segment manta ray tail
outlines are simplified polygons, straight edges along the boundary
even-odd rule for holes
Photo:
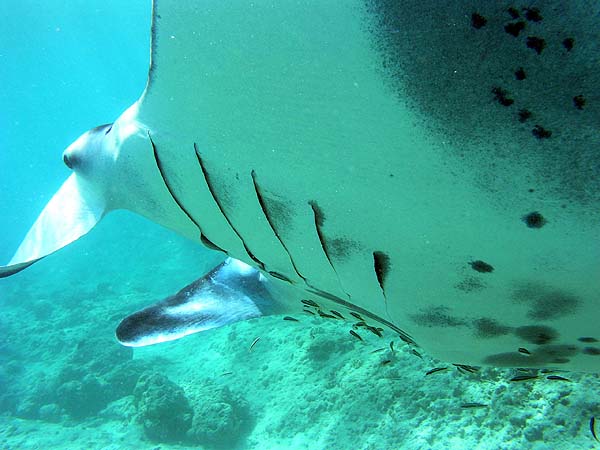
[[[105,211],[105,201],[76,174],[72,174],[64,183],[45,207],[33,225],[30,229],[11,260],[6,266],[0,266],[0,278],[12,275],[24,269],[44,257],[60,249],[89,232],[100,220],[103,216]]]

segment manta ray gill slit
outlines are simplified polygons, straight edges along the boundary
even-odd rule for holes
[[[325,220],[325,216],[323,212],[316,202],[317,201],[312,200],[308,202],[313,212],[316,232],[322,248],[323,252],[332,268],[335,272],[335,268],[332,263],[329,253],[326,240],[323,234],[322,227]]]
[[[313,212],[316,233],[322,248],[324,254],[329,264],[336,275],[339,285],[343,292],[345,292],[349,299],[351,298],[350,294],[345,290],[342,283],[338,273],[336,269],[331,260],[326,241],[322,229],[325,219],[325,215],[322,210],[319,206],[316,201],[312,200],[308,202]]]
[[[222,215],[233,231],[240,240],[246,252],[250,258],[252,260],[263,270],[265,270],[265,266],[263,262],[257,258],[254,254],[248,247],[245,241],[231,221],[226,213],[220,200],[217,196],[212,184],[207,170],[202,160],[197,144],[194,141],[193,145],[196,157],[208,190],[216,205]]]
[[[158,154],[157,147],[148,131],[148,137],[152,147],[154,159],[160,175],[164,183],[166,188],[174,202],[175,202],[182,211],[199,230],[200,238],[201,242],[207,247],[227,254],[227,251],[221,248],[208,239],[203,232],[201,227],[197,221],[193,217],[180,200],[178,199],[170,185],[165,174],[164,169]]]
[[[385,290],[385,281],[390,269],[390,260],[389,256],[385,253],[380,251],[373,252],[374,266],[375,273],[382,292],[384,298],[387,303],[387,298]]]
[[[254,170],[251,170],[251,175],[256,196],[259,203],[261,209],[266,220],[274,234],[276,238],[280,243],[282,247],[287,254],[291,264],[297,276],[303,280],[309,287],[310,285],[305,277],[299,272],[290,252],[280,236],[274,225],[274,224],[270,217],[263,197],[259,186],[256,179],[256,174]]]

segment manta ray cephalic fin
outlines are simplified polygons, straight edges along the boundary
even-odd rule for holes
[[[274,285],[257,270],[238,260],[228,258],[204,276],[172,295],[151,306],[136,312],[123,319],[116,329],[117,340],[123,345],[133,347],[141,347],[178,339],[191,334],[262,316],[290,312],[289,307],[278,301]]]

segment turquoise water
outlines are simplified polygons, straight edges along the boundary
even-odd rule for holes
[[[132,350],[120,346],[112,336],[120,318],[174,292],[214,266],[219,259],[198,246],[129,213],[119,211],[107,217],[90,235],[0,284],[0,449],[175,449],[179,448],[298,449],[426,449],[430,448],[595,449],[588,419],[599,414],[600,379],[594,375],[560,373],[571,382],[510,382],[515,370],[485,369],[473,374],[452,369],[425,376],[427,371],[442,364],[397,343],[394,351],[374,335],[362,342],[349,338],[346,326],[306,316],[297,324],[273,317],[243,322],[154,347]],[[150,2],[94,1],[61,3],[5,0],[0,7],[0,77],[3,87],[0,92],[0,261],[7,261],[42,208],[69,173],[61,159],[61,151],[86,129],[111,121],[138,98],[145,84],[148,65]],[[462,408],[470,402],[488,405],[480,408]],[[256,337],[262,338],[250,352],[249,347]]]

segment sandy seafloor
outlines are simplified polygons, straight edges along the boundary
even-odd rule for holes
[[[297,315],[298,324],[275,316],[241,323],[149,348],[130,350],[117,344],[113,331],[122,317],[179,290],[216,264],[219,258],[172,234],[127,213],[114,213],[80,241],[11,278],[0,281],[0,449],[165,449],[200,448],[251,449],[599,449],[589,430],[590,416],[600,417],[600,380],[597,375],[560,373],[573,381],[508,382],[516,371],[484,369],[475,374],[463,374],[454,369],[425,376],[426,371],[445,364],[416,356],[388,332],[381,338],[363,333],[364,343],[348,335],[352,323]],[[112,120],[142,93],[147,67],[149,1],[131,1],[125,9],[121,0],[90,0],[82,2],[4,0],[0,22],[0,78],[3,84],[0,96],[0,257],[7,262],[30,224],[68,173],[61,161],[61,151],[84,130]],[[487,405],[481,408],[463,409],[460,405],[473,401]],[[248,348],[256,337],[261,337],[251,352]],[[388,346],[391,340],[396,343],[393,354]]]
[[[0,449],[157,449],[206,448],[269,449],[446,449],[451,448],[496,449],[597,449],[589,430],[590,416],[599,415],[600,378],[596,375],[560,373],[572,382],[546,380],[542,374],[535,382],[510,383],[514,370],[481,369],[477,374],[463,374],[454,369],[425,376],[427,370],[445,364],[416,356],[387,331],[383,338],[366,336],[363,343],[349,335],[350,323],[300,315],[298,323],[283,321],[281,317],[261,318],[186,337],[178,341],[131,351],[120,346],[112,336],[120,317],[177,290],[216,262],[216,257],[168,232],[120,212],[107,219],[94,234],[0,285],[2,316],[1,344]],[[462,403],[479,402],[488,406],[463,410]],[[194,414],[194,420],[185,424],[184,414]],[[255,337],[261,337],[251,352],[249,347]],[[395,340],[395,353],[389,349],[389,340]],[[144,430],[143,418],[152,437]]]

